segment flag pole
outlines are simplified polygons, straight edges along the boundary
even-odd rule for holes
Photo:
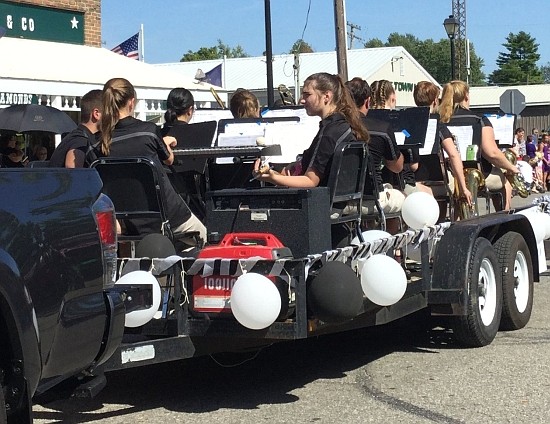
[[[139,38],[140,44],[139,42],[140,48],[140,61],[144,62],[144,27],[142,23],[140,26],[140,34]]]

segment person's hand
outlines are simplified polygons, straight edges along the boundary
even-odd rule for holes
[[[472,193],[467,189],[465,189],[462,194],[462,197],[465,199],[469,206],[472,206],[473,200]]]
[[[163,140],[166,145],[167,146],[172,148],[177,146],[177,141],[175,137],[171,136],[167,136],[163,137]]]
[[[266,163],[262,164],[261,159],[257,159],[254,164],[253,174],[253,178],[256,179],[265,179],[265,177],[269,176],[269,175],[271,171],[271,167]]]

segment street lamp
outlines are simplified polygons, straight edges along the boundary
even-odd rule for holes
[[[455,80],[456,77],[455,72],[455,39],[459,24],[458,20],[452,15],[444,20],[443,24],[451,44],[451,80]]]

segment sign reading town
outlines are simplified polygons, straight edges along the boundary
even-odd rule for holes
[[[0,0],[0,27],[5,28],[5,37],[10,37],[77,44],[84,44],[84,16],[83,12],[79,12],[48,8],[43,7]]]

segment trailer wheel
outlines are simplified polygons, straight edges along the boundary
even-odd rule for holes
[[[494,248],[488,240],[480,237],[474,242],[467,275],[468,288],[467,310],[466,315],[453,317],[452,324],[455,339],[460,343],[472,347],[480,347],[490,344],[498,332],[502,310],[502,282],[499,264]]]
[[[0,424],[4,424],[7,423],[7,413],[5,401],[5,391],[4,393],[5,388],[4,384],[3,379],[4,374],[2,369],[0,367]]]
[[[494,247],[501,266],[503,301],[503,308],[500,326],[500,330],[515,330],[523,328],[530,320],[533,304],[533,292],[534,288],[533,277],[533,268],[531,256],[529,249],[523,237],[518,232],[508,232],[495,243]]]

